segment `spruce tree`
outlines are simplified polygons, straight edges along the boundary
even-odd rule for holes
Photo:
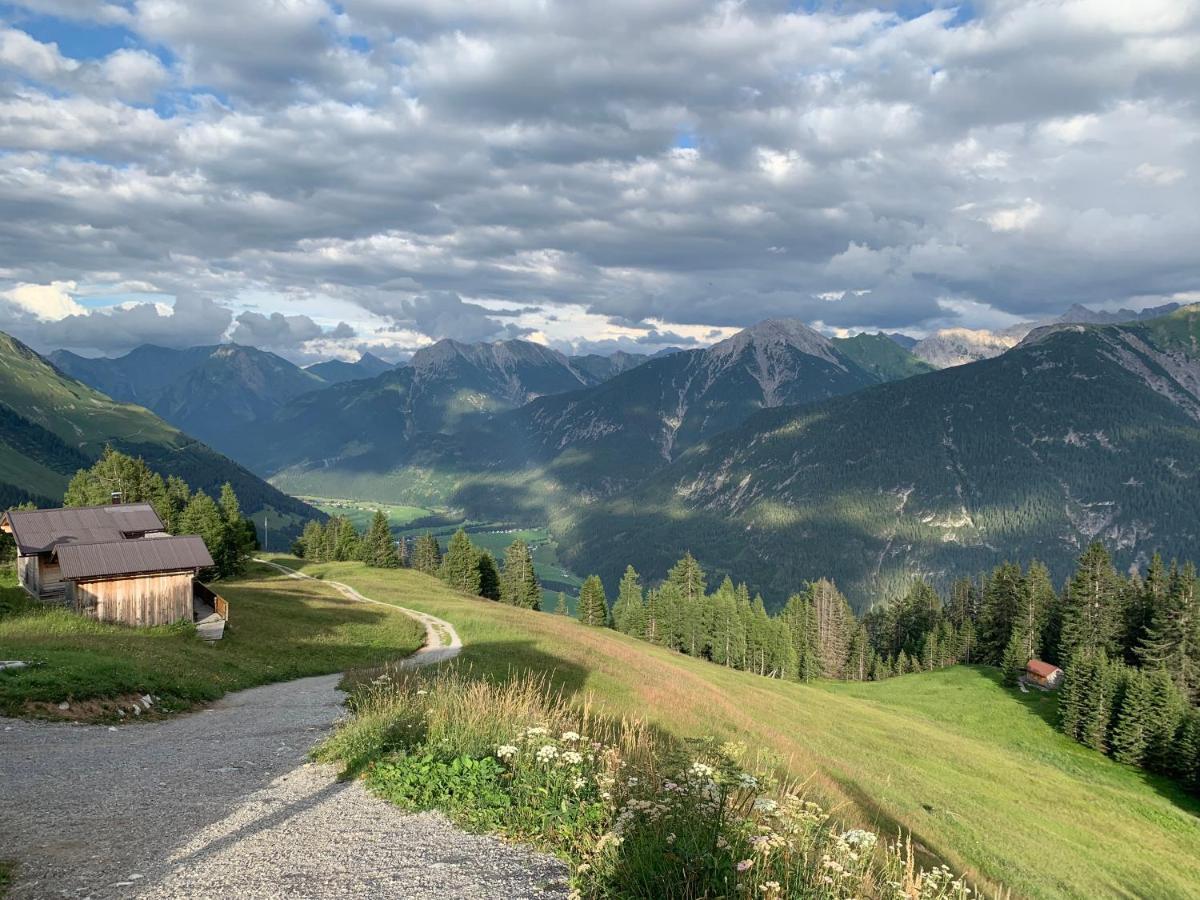
[[[429,575],[438,575],[441,569],[442,557],[439,543],[434,535],[427,533],[417,538],[414,544],[412,559],[412,568]]]
[[[399,566],[400,562],[392,536],[389,522],[387,516],[380,510],[376,510],[363,542],[363,552],[364,560],[369,566],[384,568],[395,568]]]
[[[1136,669],[1127,669],[1124,676],[1124,684],[1115,718],[1112,740],[1112,755],[1118,761],[1127,764],[1137,766],[1142,764],[1149,741],[1150,696],[1149,683],[1145,676]]]
[[[297,555],[309,561],[324,562],[324,530],[321,523],[312,519],[306,523],[301,536],[295,549],[298,551]]]
[[[792,594],[781,615],[788,624],[796,662],[796,677],[802,681],[812,681],[821,676],[820,654],[817,643],[817,634],[811,594]]]
[[[1094,542],[1079,559],[1077,570],[1066,591],[1062,606],[1062,633],[1059,657],[1069,659],[1078,653],[1099,652],[1111,656],[1119,649],[1117,638],[1120,632],[1122,619],[1120,605],[1123,585],[1122,580],[1113,568],[1109,554],[1102,544]]]
[[[1024,650],[1027,660],[1037,658],[1041,651],[1041,638],[1048,618],[1052,609],[1057,602],[1057,597],[1046,566],[1035,560],[1029,567],[1022,580],[1021,591],[1015,624],[1025,638]]]
[[[612,609],[613,627],[620,632],[638,637],[644,637],[645,621],[644,597],[639,574],[632,566],[627,566],[619,585],[617,598]]]
[[[208,495],[201,491],[197,491],[190,500],[181,518],[181,533],[200,535],[216,564],[219,560],[226,530],[218,506]]]
[[[530,548],[523,540],[517,539],[510,544],[505,553],[504,568],[501,577],[500,599],[503,603],[530,609],[540,609],[542,590],[536,574]]]
[[[501,577],[495,559],[487,549],[480,550],[476,549],[476,562],[479,578],[478,595],[486,599],[497,601],[501,600]]]
[[[448,545],[446,554],[441,563],[440,576],[450,586],[467,594],[478,596],[481,590],[480,569],[478,554],[464,530],[460,528],[455,532]]]
[[[1167,773],[1172,769],[1177,733],[1184,717],[1186,704],[1167,670],[1160,667],[1145,674],[1148,687],[1147,740],[1145,755],[1145,765],[1153,771]]]
[[[557,600],[554,612],[558,615],[566,616],[569,615],[569,608],[567,602],[565,592],[559,591],[557,595]]]
[[[1025,672],[1026,666],[1030,658],[1027,654],[1027,637],[1020,626],[1016,626],[1006,646],[1002,660],[1003,683],[1009,686],[1016,686]]]
[[[608,624],[608,612],[607,599],[600,578],[593,574],[586,579],[581,587],[577,605],[577,616],[580,622],[586,625],[597,627],[602,627]]]
[[[992,664],[1000,664],[1020,612],[1025,605],[1026,589],[1020,565],[1008,561],[995,569],[985,584],[979,639],[982,661]]]

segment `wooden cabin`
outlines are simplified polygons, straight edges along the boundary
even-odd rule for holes
[[[1027,662],[1025,677],[1026,681],[1040,687],[1050,690],[1056,689],[1061,685],[1063,677],[1063,671],[1058,667],[1040,660],[1032,659]]]
[[[0,521],[0,528],[12,534],[17,545],[19,581],[28,592],[44,602],[58,603],[95,619],[135,626],[161,625],[184,621],[196,621],[203,637],[210,640],[220,638],[229,613],[226,601],[197,581],[198,572],[214,563],[202,539],[197,535],[169,536],[157,514],[149,504],[137,503],[80,508],[8,511]]]

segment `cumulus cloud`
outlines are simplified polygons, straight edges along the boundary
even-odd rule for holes
[[[47,285],[21,283],[7,291],[0,292],[0,300],[8,304],[12,313],[29,315],[38,320],[61,320],[71,315],[87,314],[85,309],[76,302],[71,293],[77,288],[75,282],[54,282]]]
[[[692,335],[789,314],[837,328],[923,328],[951,317],[967,326],[991,317],[1041,318],[1077,302],[1100,306],[1200,290],[1198,174],[1200,170],[1200,2],[1148,0],[1135,6],[1092,0],[982,2],[956,8],[905,3],[695,3],[384,0],[220,0],[207,4],[154,0],[128,4],[26,0],[21,5],[40,14],[123,29],[127,45],[99,59],[73,59],[41,29],[35,39],[13,15],[0,33],[0,196],[6,256],[0,291],[25,283],[146,282],[168,293],[256,307],[258,319],[239,317],[234,335],[296,347],[317,325],[295,321],[297,298],[324,297],[424,338],[490,339],[539,331],[558,341],[567,322],[624,323],[636,333]]]
[[[253,346],[273,348],[292,348],[323,335],[323,329],[307,315],[285,315],[277,312],[267,315],[247,310],[236,317],[237,324],[230,337],[234,342]]]

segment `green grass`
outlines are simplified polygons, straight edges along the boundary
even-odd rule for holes
[[[13,873],[15,868],[15,862],[4,860],[0,860],[0,897],[6,896],[11,885]]]
[[[376,511],[381,510],[387,515],[389,523],[393,529],[403,529],[416,520],[438,514],[438,511],[411,505],[377,503],[365,500],[317,497],[299,497],[329,515],[341,515],[347,517],[355,527],[361,531],[369,526]]]
[[[0,581],[0,658],[34,661],[32,668],[0,673],[0,713],[14,715],[39,711],[37,705],[71,701],[70,718],[108,718],[115,713],[103,700],[137,693],[159,696],[167,709],[177,709],[218,698],[225,692],[267,683],[376,665],[414,652],[424,641],[424,628],[402,613],[345,599],[327,586],[271,576],[272,569],[256,565],[245,579],[215,585],[231,606],[231,625],[222,641],[209,645],[199,640],[190,625],[137,629],[101,623],[26,600],[9,572]]]
[[[298,563],[309,574],[346,581],[371,597],[430,612],[454,623],[466,644],[463,657],[477,671],[503,677],[517,669],[544,672],[569,695],[589,695],[604,712],[635,715],[680,736],[717,735],[775,751],[793,774],[806,778],[847,819],[876,830],[905,829],[932,855],[988,884],[1008,886],[1017,896],[1044,897],[1119,896],[1194,897],[1200,877],[1200,805],[1169,782],[1120,765],[1067,739],[1052,726],[1054,698],[1004,689],[991,669],[963,667],[872,684],[794,684],[765,679],[695,660],[605,630],[585,628],[572,620],[459,597],[436,581],[411,572],[372,570],[356,563],[310,564]]]

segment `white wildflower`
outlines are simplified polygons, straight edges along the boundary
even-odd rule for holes
[[[692,765],[689,770],[692,775],[698,778],[710,778],[714,773],[713,767],[697,760]]]
[[[559,752],[557,747],[550,744],[542,746],[536,753],[536,759],[540,762],[546,763],[552,761],[558,756]]]
[[[774,800],[770,798],[757,798],[754,803],[754,810],[760,813],[769,815],[774,813],[778,808],[778,803]]]
[[[572,765],[577,765],[583,763],[583,756],[581,753],[574,751],[565,751],[561,754],[561,758],[564,763]]]
[[[508,759],[516,755],[519,751],[518,747],[511,745],[502,745],[496,750],[496,755],[499,759],[504,760]]]
[[[580,740],[580,736],[577,732],[571,731],[564,731],[561,736],[561,740],[568,742],[575,742]]]
[[[741,773],[739,776],[739,785],[744,788],[756,788],[758,785],[758,779],[753,775],[746,773]]]

